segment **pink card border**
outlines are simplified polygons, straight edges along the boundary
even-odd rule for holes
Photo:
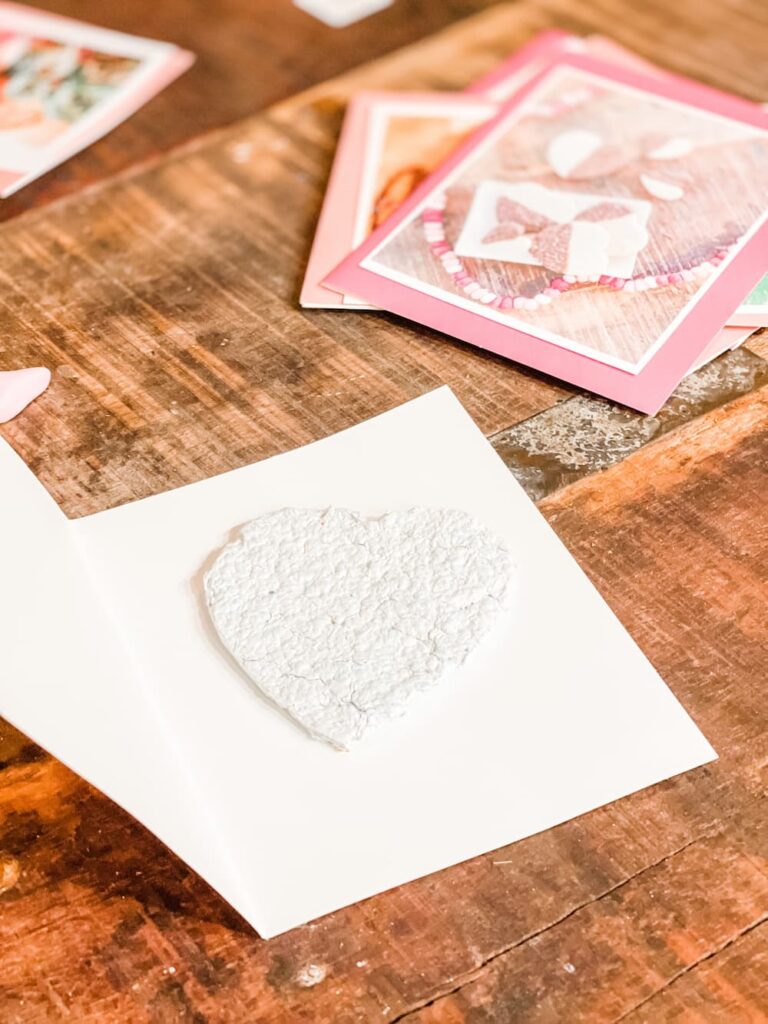
[[[716,286],[708,288],[659,351],[638,374],[632,374],[542,340],[515,328],[500,324],[362,268],[361,262],[409,217],[441,183],[554,68],[563,66],[586,70],[616,82],[768,130],[768,115],[756,104],[724,94],[713,88],[676,77],[659,79],[587,57],[569,55],[550,60],[533,79],[520,88],[501,108],[499,115],[482,128],[417,189],[401,208],[324,280],[331,288],[360,296],[388,310],[401,315],[647,413],[655,413],[743,300],[745,292],[756,284],[765,269],[765,252],[768,245],[768,222],[764,221],[740,250],[721,265]]]
[[[496,87],[506,83],[523,69],[525,65],[537,59],[549,59],[555,55],[585,56],[607,63],[612,63],[614,59],[621,65],[650,75],[673,77],[672,73],[660,68],[600,33],[581,36],[561,30],[554,29],[541,32],[518,51],[465,90],[470,93],[486,93],[493,99],[492,94]]]
[[[540,32],[529,41],[485,75],[471,84],[465,91],[470,94],[488,94],[498,85],[504,83],[533,61],[540,58],[548,60],[555,55],[564,55],[569,44],[585,38],[559,29],[548,29]]]

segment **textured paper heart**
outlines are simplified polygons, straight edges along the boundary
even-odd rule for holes
[[[513,570],[509,552],[488,530],[459,510],[416,508],[369,519],[356,512],[342,509],[318,510],[289,508],[263,515],[245,526],[237,540],[226,546],[205,578],[205,595],[212,620],[222,642],[262,693],[314,736],[344,750],[378,722],[402,714],[412,695],[435,684],[451,669],[461,664],[484,638],[508,600]]]

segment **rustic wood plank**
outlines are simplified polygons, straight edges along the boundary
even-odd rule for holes
[[[768,862],[754,863],[751,857],[731,847],[720,836],[691,845],[576,913],[545,934],[535,937],[499,958],[476,980],[419,1012],[399,1018],[412,1024],[441,1024],[467,1021],[470,1013],[489,1024],[516,1021],[620,1021],[632,1018],[659,1021],[671,1017],[649,1016],[659,1005],[659,996],[692,971],[768,921]],[[761,1021],[768,994],[768,978],[758,976],[756,988],[740,995],[741,1020]],[[723,1013],[733,1006],[732,996],[715,989],[706,1005],[724,1020]]]
[[[4,428],[4,434],[27,459],[68,514],[79,515],[218,473],[330,434],[446,382],[451,384],[486,432],[492,432],[546,408],[568,393],[563,387],[502,360],[391,317],[300,311],[296,300],[346,97],[365,81],[444,85],[450,67],[456,87],[467,82],[462,55],[500,46],[499,28],[508,35],[507,50],[521,39],[520,25],[501,11],[451,31],[291,101],[130,176],[5,224],[0,234],[0,366],[41,362],[54,368],[54,384],[28,415]]]
[[[752,927],[731,941],[717,956],[702,959],[687,968],[661,991],[642,1002],[624,1018],[625,1024],[644,1024],[650,1019],[658,1022],[687,1020],[727,1024],[733,1021],[742,1021],[760,1024],[765,1020],[768,997],[765,981],[768,975],[768,929],[765,923]],[[713,992],[717,997],[717,1009],[712,998]]]
[[[450,1021],[509,1020],[510,998],[520,998],[516,1020],[557,1020],[672,1019],[681,1002],[709,1021],[765,1005],[763,885],[766,712],[758,685],[768,669],[764,625],[768,533],[762,513],[768,465],[768,390],[764,388],[705,412],[614,465],[551,495],[540,507],[722,755],[717,762],[497,852],[401,888],[264,944],[224,903],[135,822],[21,736],[0,726],[0,1019],[19,1024],[254,1020],[343,1024],[429,1014]],[[2,430],[73,516],[218,472],[325,434],[447,381],[490,434],[551,407],[572,391],[386,316],[297,312],[294,301],[345,97],[360,86],[458,87],[552,19],[577,30],[605,30],[652,59],[758,97],[768,93],[765,62],[725,58],[758,54],[765,31],[756,2],[724,10],[712,0],[683,11],[654,0],[625,19],[614,2],[539,0],[508,6],[298,98],[145,169],[0,227],[0,361],[52,361],[55,385],[27,414]],[[565,971],[573,934],[578,936],[590,970]],[[695,945],[674,944],[680,923]]]

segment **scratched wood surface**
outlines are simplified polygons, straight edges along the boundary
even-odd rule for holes
[[[719,761],[494,853],[395,890],[264,943],[204,884],[139,825],[16,731],[0,723],[0,1021],[18,1024],[73,1020],[83,1024],[194,1022],[447,1022],[451,1024],[542,1022],[764,1021],[768,1004],[768,831],[764,807],[768,744],[763,687],[768,661],[763,609],[768,591],[768,528],[763,511],[768,471],[768,396],[764,338],[693,379],[657,418],[639,417],[384,315],[301,313],[295,299],[346,95],[360,87],[460,87],[546,24],[609,33],[649,58],[756,98],[768,95],[765,17],[758,0],[722,6],[712,0],[682,9],[655,0],[623,18],[612,0],[532,0],[499,8],[133,172],[9,221],[0,230],[0,368],[31,360],[55,367],[53,388],[23,416],[1,430],[72,517],[210,475],[329,433],[442,383],[450,383],[514,470],[523,475],[543,446],[569,473],[546,476],[541,509],[720,753]]]

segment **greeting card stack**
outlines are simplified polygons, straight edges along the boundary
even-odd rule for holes
[[[768,319],[768,177],[768,113],[758,105],[658,69],[606,39],[548,31],[463,94],[363,92],[350,103],[301,295],[305,307],[362,309],[383,308],[646,413],[655,413],[685,375],[740,342]]]

